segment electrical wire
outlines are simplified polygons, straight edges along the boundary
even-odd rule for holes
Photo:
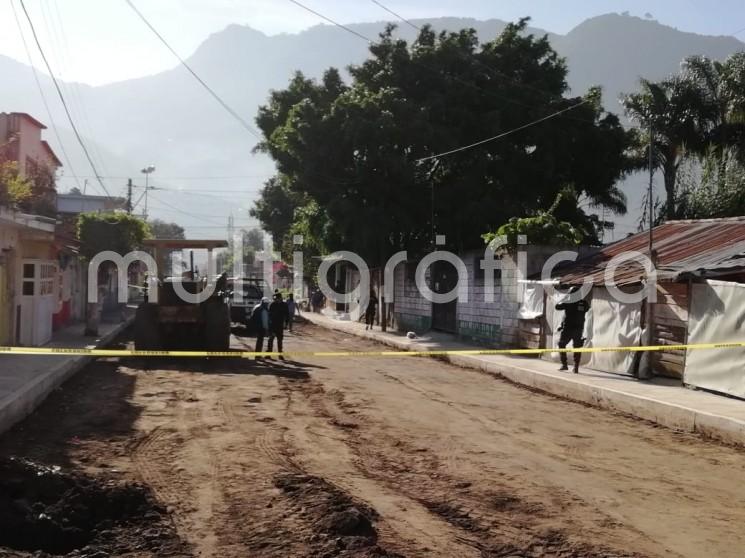
[[[444,152],[434,155],[417,159],[416,162],[422,162],[447,156],[455,153],[460,152],[500,139],[517,132],[533,126],[558,116],[564,113],[575,109],[589,102],[588,100],[584,100],[571,106],[518,127],[489,138]]]
[[[358,37],[370,43],[374,43],[373,40],[347,26],[340,23],[318,12],[296,0],[288,0],[292,3],[336,26],[341,28]]]
[[[59,96],[69,122],[82,149],[99,183],[107,197],[111,197],[99,174],[97,169],[72,117],[66,101],[58,82],[45,54],[40,42],[31,18],[25,5],[24,0],[18,0],[29,24],[35,42]]]
[[[22,26],[15,7],[13,0],[9,0],[17,27],[32,71],[37,88],[39,92],[53,131],[61,150],[61,152],[67,166],[70,170],[79,190],[81,186],[80,181],[76,175],[66,150],[62,141],[40,81],[32,58],[31,53],[22,30]]]
[[[554,97],[554,93],[549,91],[520,81],[505,73],[495,69],[483,62],[477,57],[473,57],[472,61],[477,65],[485,70],[493,76],[502,78],[516,86],[521,88],[539,93],[545,96],[549,100]],[[375,4],[398,19],[417,30],[420,31],[423,29],[389,8],[377,0],[370,0]],[[516,105],[533,109],[537,107],[497,94],[471,83],[471,87],[476,87],[493,96],[499,98]],[[593,123],[593,121],[588,119],[580,118],[567,117],[568,119],[588,123]]]
[[[412,64],[428,70],[440,76],[451,80],[471,88],[479,90],[488,95],[515,105],[531,109],[537,109],[538,107],[510,98],[480,86],[470,81],[451,74],[444,74],[438,70],[413,59],[408,59]],[[375,44],[375,41],[368,37],[303,4],[296,0],[288,0],[294,4],[334,25],[339,27],[347,31],[371,44]],[[493,73],[497,73],[508,80],[512,81],[517,84],[520,84],[509,76],[491,68],[477,59],[474,59],[476,63]],[[521,84],[521,86],[531,88],[545,95],[551,95],[547,91],[536,88],[527,84]],[[384,7],[380,2],[374,2],[378,5],[382,7],[391,13],[396,13]],[[586,123],[592,123],[592,121],[584,119],[574,119]],[[401,16],[396,16],[402,19]]]
[[[162,176],[158,175],[159,179],[168,180],[234,180],[252,178],[269,178],[275,176],[275,174],[259,174],[257,175],[210,176]],[[126,180],[132,177],[128,176],[102,176],[102,178],[120,180]],[[94,176],[78,175],[78,178],[95,178]]]
[[[78,115],[75,119],[80,123],[83,134],[88,133],[88,138],[92,140],[95,135],[81,92],[80,84],[73,80],[65,82],[62,73],[62,67],[69,68],[70,50],[61,12],[60,12],[57,0],[49,2],[42,2],[42,14],[44,15],[44,5],[47,4],[51,25],[47,26],[53,31],[50,35],[54,37],[60,53],[58,70],[63,80],[63,89],[67,86],[68,96],[71,101],[71,108],[74,116],[77,109]],[[102,172],[102,177],[108,174],[104,158],[99,150],[97,142],[93,140],[90,145],[94,159]]]
[[[422,28],[390,9],[377,0],[370,0],[375,4],[398,19],[407,24],[416,30],[421,31]]]
[[[210,94],[219,104],[251,134],[259,140],[263,140],[262,136],[244,119],[223,100],[190,66],[170,45],[139,10],[131,0],[124,0],[129,6],[164,45],[179,61],[189,72]]]
[[[171,209],[190,217],[206,222],[211,223],[215,223],[214,219],[219,219],[223,216],[211,215],[197,214],[185,211],[161,199],[150,194],[150,198],[163,205]]]

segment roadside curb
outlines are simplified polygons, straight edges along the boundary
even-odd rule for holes
[[[460,355],[437,356],[458,367],[474,369],[528,388],[573,401],[642,419],[674,430],[694,433],[729,444],[745,447],[745,420],[712,413],[613,388],[590,385],[571,376],[559,377],[534,370],[516,363],[494,362],[478,356]],[[375,341],[405,351],[418,350],[410,341],[379,332],[356,331],[354,327],[345,326],[348,322],[335,322],[306,315],[306,319],[316,325]]]
[[[46,370],[0,401],[0,435],[28,416],[47,398],[49,394],[91,362],[95,357],[77,355],[68,357],[62,362]],[[117,336],[133,323],[135,317],[131,316],[121,323],[117,325],[109,332],[97,339],[91,344],[98,348],[106,346]]]

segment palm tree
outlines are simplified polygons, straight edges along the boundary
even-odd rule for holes
[[[645,130],[639,137],[639,150],[648,149],[650,126],[653,133],[653,168],[662,170],[666,195],[665,213],[668,220],[676,217],[676,183],[679,166],[688,150],[698,152],[703,141],[701,116],[698,110],[701,98],[698,90],[692,81],[676,76],[658,82],[652,82],[642,78],[640,91],[622,97],[621,102],[628,116]]]
[[[745,160],[745,52],[739,52],[732,55],[723,62],[715,61],[703,56],[692,56],[685,59],[682,66],[681,77],[693,86],[698,96],[696,104],[704,134],[698,155],[705,156],[716,154],[723,158],[726,150],[733,150],[741,161]]]

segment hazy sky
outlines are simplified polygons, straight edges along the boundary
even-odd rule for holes
[[[56,73],[65,79],[98,84],[151,74],[173,66],[174,59],[143,25],[123,0],[24,0]],[[683,30],[705,34],[745,36],[745,2],[741,0],[721,0],[705,2],[698,0],[379,0],[383,4],[407,18],[451,15],[512,20],[530,14],[534,25],[555,32],[564,33],[588,17],[605,13],[626,11],[641,17],[649,13],[661,22]],[[247,24],[268,34],[299,31],[322,21],[287,0],[134,0],[136,4],[179,53],[187,57],[207,36],[231,23]],[[341,22],[375,21],[392,17],[370,0],[301,0],[307,5]],[[3,0],[0,4],[0,53],[27,62],[9,0]],[[19,11],[27,38],[31,40],[18,0],[12,0]],[[41,65],[34,47],[30,44],[36,65]]]

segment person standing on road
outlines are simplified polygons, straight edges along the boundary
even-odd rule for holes
[[[269,325],[268,352],[273,352],[273,342],[276,337],[277,340],[277,348],[280,353],[283,351],[283,332],[289,318],[289,314],[287,304],[283,301],[281,293],[277,292],[274,296],[274,300],[269,306]],[[282,356],[278,357],[283,360]]]
[[[299,310],[297,306],[296,302],[292,293],[290,293],[286,302],[288,313],[287,325],[290,332],[292,332],[292,328],[295,315],[297,312],[299,315]]]
[[[260,303],[253,308],[250,319],[252,326],[256,333],[256,337],[255,352],[262,352],[263,348],[263,342],[266,335],[268,335],[270,322],[269,317],[269,300],[267,297],[263,297]],[[257,359],[262,357],[256,356]]]
[[[561,333],[558,345],[559,349],[565,349],[570,340],[574,349],[581,348],[584,344],[583,334],[585,321],[585,316],[590,307],[589,302],[583,299],[573,302],[566,302],[557,304],[555,308],[558,310],[563,310],[565,314],[559,329]],[[574,373],[578,374],[582,353],[576,352],[573,353],[574,367]],[[566,352],[561,352],[560,357],[562,366],[559,369],[563,371],[568,370],[568,361]],[[569,292],[570,296],[579,291],[579,286],[572,286]]]
[[[316,289],[311,298],[313,309],[313,313],[320,313],[323,301],[323,295],[320,289]]]
[[[378,304],[378,299],[374,291],[371,287],[370,291],[369,300],[365,313],[366,330],[371,329],[372,331],[373,327],[375,318]]]

